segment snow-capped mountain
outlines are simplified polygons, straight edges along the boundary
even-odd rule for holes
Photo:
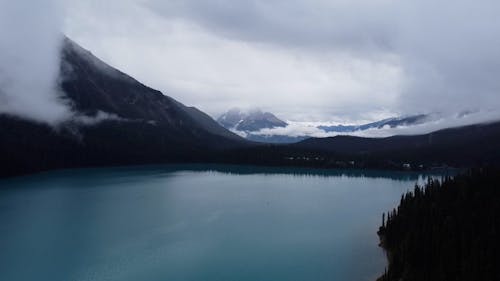
[[[390,118],[366,124],[360,125],[346,125],[324,126],[318,126],[318,128],[326,132],[332,132],[347,133],[351,132],[362,131],[370,129],[380,129],[389,127],[390,128],[395,128],[403,126],[410,126],[422,124],[430,120],[430,115],[421,114],[402,117],[398,117]]]
[[[434,116],[427,114],[409,115],[409,116],[389,118],[374,122],[358,125],[337,125],[321,124],[311,125],[311,122],[286,122],[280,119],[270,112],[262,112],[261,110],[245,111],[236,108],[228,111],[219,117],[217,120],[222,126],[252,141],[272,143],[294,143],[310,137],[327,136],[338,133],[345,134],[361,132],[367,130],[405,127],[419,125],[433,120]]]
[[[220,116],[217,120],[222,126],[226,128],[234,131],[245,132],[245,133],[254,132],[264,129],[270,129],[280,127],[286,127],[288,124],[278,118],[273,114],[269,112],[264,112],[260,109],[256,109],[247,111],[243,111],[239,109],[235,108],[228,111]]]

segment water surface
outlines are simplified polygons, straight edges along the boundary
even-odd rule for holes
[[[419,177],[414,174],[383,172],[356,172],[297,170],[227,166],[199,166],[167,166],[59,171],[14,179],[0,181],[0,280],[73,281],[92,280],[253,281],[315,281],[332,280],[349,281],[374,280],[384,269],[386,262],[383,252],[377,247],[376,231],[381,221],[381,213],[396,206],[402,193],[412,187]]]

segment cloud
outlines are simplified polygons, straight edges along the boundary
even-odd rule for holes
[[[500,111],[494,110],[485,110],[463,115],[459,114],[451,115],[445,115],[435,120],[430,122],[412,126],[405,126],[393,128],[372,129],[358,132],[352,135],[363,137],[386,137],[396,135],[414,135],[425,134],[447,128],[452,128],[471,125],[488,123],[493,120],[500,120]]]
[[[56,1],[0,0],[0,114],[9,114],[41,122],[54,124],[66,119],[70,114],[69,109],[60,98],[61,94],[57,86],[57,82],[59,75],[59,54],[62,37],[61,29],[63,17],[60,7]]]
[[[284,127],[268,128],[262,129],[256,132],[252,132],[252,134],[259,135],[268,136],[272,136],[274,135],[279,136],[302,137],[306,136],[309,137],[323,137],[330,136],[325,132],[317,127],[325,124],[321,122],[307,122],[287,121],[288,126]]]
[[[150,2],[128,1],[115,5],[113,1],[98,5],[96,1],[87,1],[76,8],[67,25],[67,31],[70,36],[108,62],[153,87],[187,104],[195,106],[215,116],[232,107],[258,107],[292,119],[312,119],[323,120],[334,115],[350,115],[350,119],[364,119],[375,112],[380,112],[396,102],[397,94],[400,90],[401,71],[398,59],[389,54],[374,58],[358,57],[348,52],[340,52],[325,49],[319,53],[291,46],[239,39],[232,36],[226,37],[191,18],[165,17],[151,9]],[[133,21],[125,21],[124,18],[143,18],[140,27]]]
[[[71,119],[72,123],[79,125],[88,126],[92,126],[104,121],[128,122],[132,122],[133,120],[126,119],[120,117],[115,114],[113,114],[101,111],[98,111],[94,116],[82,115],[76,115]],[[134,120],[142,122],[144,120]],[[155,121],[151,121],[149,122],[153,122]],[[149,123],[152,124],[154,123]]]
[[[401,109],[406,111],[417,108],[424,108],[430,111],[453,112],[469,109],[475,109],[491,110],[500,107],[500,80],[496,78],[500,72],[500,54],[496,48],[500,43],[500,21],[496,12],[500,9],[500,2],[491,0],[477,1],[437,1],[425,0],[421,1],[412,1],[401,8],[400,31],[395,40],[395,45],[404,66],[407,78],[399,105]]]
[[[479,1],[452,0],[436,1],[425,0],[399,1],[386,0],[354,1],[336,0],[320,1],[234,1],[225,0],[213,1],[170,1],[166,4],[162,1],[150,0],[150,5],[158,12],[167,17],[178,17],[190,19],[218,34],[231,38],[254,42],[263,42],[293,48],[305,47],[311,52],[348,52],[361,59],[372,61],[377,55],[383,61],[388,52],[399,58],[401,70],[405,75],[401,81],[391,79],[394,83],[402,82],[397,103],[385,106],[396,112],[414,113],[422,110],[455,112],[473,107],[478,108],[494,108],[500,106],[500,79],[496,79],[500,71],[500,54],[496,48],[500,43],[500,22],[496,13],[500,8],[500,2],[491,0]],[[374,103],[385,94],[374,93]],[[381,73],[384,69],[376,69],[373,73]],[[364,85],[369,85],[371,81],[365,81]],[[353,111],[366,109],[362,107]]]
[[[251,134],[269,136],[313,137],[319,138],[332,137],[339,135],[347,135],[363,137],[387,137],[397,135],[417,135],[430,133],[441,129],[459,127],[469,125],[488,123],[493,120],[500,120],[500,111],[496,110],[481,110],[483,111],[470,112],[463,114],[456,114],[446,115],[440,114],[433,117],[424,123],[406,126],[400,126],[392,128],[388,126],[381,128],[374,128],[352,132],[327,132],[317,127],[322,126],[339,125],[339,123],[309,122],[286,121],[289,125],[285,127],[278,127],[270,129],[267,128]]]
[[[500,21],[496,13],[500,8],[500,2],[491,0],[476,1],[384,0],[210,0],[117,0],[99,1],[95,0],[67,1],[49,0],[42,3],[25,0],[14,1],[0,0],[0,112],[51,123],[70,118],[73,114],[61,100],[57,86],[61,30],[107,62],[153,87],[187,104],[196,106],[214,116],[232,107],[259,107],[286,119],[298,121],[340,121],[347,122],[374,121],[388,116],[435,112],[451,115],[466,110],[492,111],[500,107],[500,78],[500,53],[496,50],[500,42]]]
[[[500,42],[500,24],[496,11],[500,10],[500,2],[491,0],[478,1],[452,0],[435,1],[425,0],[306,0],[244,0],[142,0],[108,1],[104,4],[93,0],[88,0],[76,7],[66,28],[71,36],[88,46],[106,60],[170,95],[216,115],[229,108],[255,106],[271,111],[288,119],[301,120],[333,120],[339,118],[352,121],[371,118],[376,121],[377,116],[434,112],[454,113],[469,109],[492,109],[500,106],[499,92],[500,54],[496,49]],[[141,24],[129,19],[140,18]]]
[[[362,49],[367,50],[374,48],[380,50],[389,47],[392,42],[391,33],[395,30],[390,18],[385,16],[389,13],[394,13],[396,1],[392,0],[372,0],[368,1],[358,0],[332,0],[292,1],[280,0],[266,1],[256,0],[246,1],[238,0],[234,1],[230,0],[178,0],[168,1],[151,0],[142,2],[164,18],[183,19],[196,22],[221,36],[237,40],[270,43],[278,45],[323,49],[342,48],[349,51]]]

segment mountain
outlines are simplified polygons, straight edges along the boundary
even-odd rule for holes
[[[223,127],[233,130],[243,132],[254,132],[258,131],[262,129],[270,129],[280,127],[286,127],[288,124],[278,118],[273,114],[269,112],[264,112],[259,109],[252,110],[248,111],[242,111],[238,109],[232,109],[227,112],[221,115],[217,120]]]
[[[281,120],[273,114],[269,112],[264,112],[259,109],[249,110],[251,111],[243,111],[236,108],[228,111],[220,116],[217,120],[218,123],[224,127],[242,136],[251,141],[265,143],[294,143],[305,139],[308,137],[295,137],[283,135],[267,134],[269,135],[257,133],[263,129],[268,129],[283,128],[289,125],[286,122]]]
[[[123,120],[149,124],[150,126],[165,127],[170,132],[176,131],[176,137],[199,138],[207,133],[235,140],[241,140],[241,138],[220,126],[209,116],[193,107],[187,107],[170,97],[164,95],[160,92],[150,88],[116,69],[109,66],[69,39],[66,39],[62,51],[62,69],[63,77],[62,88],[71,102],[74,111],[89,116],[95,116],[100,112],[116,115]]]
[[[274,166],[288,166],[322,168],[354,168],[358,169],[371,168],[375,169],[416,170],[428,169],[440,167],[456,167],[465,168],[485,165],[500,166],[500,121],[490,123],[467,126],[442,130],[427,134],[408,136],[396,136],[384,138],[367,138],[351,136],[338,136],[327,138],[310,138],[294,144],[270,144],[233,149],[228,151],[224,158],[226,162]]]
[[[295,125],[299,124],[299,127],[295,128],[294,135],[287,135],[287,132],[283,130],[270,130],[265,133],[261,132],[262,129],[277,129],[289,126],[287,123],[279,119],[271,113],[258,110],[247,112],[242,111],[238,109],[232,109],[220,116],[217,120],[224,127],[252,141],[264,143],[296,143],[311,137],[310,125],[303,125],[304,133],[298,136],[296,131],[301,129],[301,123],[297,122]],[[352,133],[371,129],[394,128],[405,126],[412,126],[421,124],[433,120],[434,116],[427,114],[420,114],[418,115],[412,115],[404,117],[395,117],[361,125],[338,125],[332,126],[324,125],[316,126],[320,133],[322,131],[326,133]]]
[[[500,122],[487,123],[441,130],[427,134],[408,136],[395,136],[383,138],[366,138],[350,136],[338,136],[327,138],[311,138],[292,145],[296,149],[301,149],[328,152],[344,157],[349,157],[366,161],[389,161],[431,165],[435,163],[443,163],[456,166],[473,166],[477,164],[500,163]]]
[[[194,161],[205,161],[213,156],[218,150],[250,145],[248,141],[225,129],[209,116],[195,108],[186,106],[170,97],[146,86],[129,76],[106,64],[69,39],[65,39],[61,53],[61,88],[65,94],[63,98],[76,114],[74,118],[55,128],[47,125],[5,115],[0,115],[0,152],[1,158],[0,175],[11,175],[50,169],[90,166],[156,163]]]
[[[325,126],[318,126],[318,128],[326,132],[335,132],[344,133],[360,131],[371,129],[380,129],[385,127],[394,128],[404,126],[409,126],[422,124],[429,120],[431,116],[424,114],[420,114],[404,117],[400,117],[390,118],[379,121],[361,125],[347,125]]]
[[[390,118],[362,125],[346,125],[326,126],[324,125],[315,127],[327,133],[351,133],[370,129],[395,128],[403,126],[412,126],[422,124],[431,120],[432,120],[430,115],[419,114],[421,115],[415,115],[404,117],[400,117]],[[245,136],[248,140],[259,142],[272,143],[297,143],[312,137],[306,134],[299,136],[292,136],[276,134],[273,131],[268,134],[257,134],[248,132]]]
[[[121,165],[140,165],[145,164],[191,162],[205,163],[210,162],[244,164],[292,166],[304,166],[326,168],[390,168],[400,169],[408,164],[415,168],[421,165],[428,167],[445,165],[463,167],[485,164],[500,165],[500,122],[442,130],[429,134],[413,136],[397,136],[379,139],[344,136],[320,139],[312,138],[293,144],[259,144],[244,139],[224,128],[206,114],[193,107],[188,107],[156,90],[149,88],[126,74],[106,64],[67,38],[61,53],[61,87],[64,93],[63,98],[75,113],[73,118],[56,127],[7,115],[0,115],[0,177],[23,174],[53,169]],[[233,122],[235,128],[255,130],[259,127],[286,126],[286,123],[268,114],[258,111],[248,114],[246,121],[234,111],[218,122]],[[387,125],[415,122],[416,118],[412,120],[383,120]]]

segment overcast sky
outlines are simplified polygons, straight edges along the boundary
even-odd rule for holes
[[[259,1],[227,0],[93,0],[70,1],[46,0],[56,4],[33,9],[33,1],[25,0],[14,1],[0,0],[1,6],[20,6],[10,11],[10,22],[3,22],[2,37],[17,30],[8,26],[24,26],[23,36],[30,33],[30,25],[52,28],[57,24],[63,32],[102,59],[150,86],[156,88],[188,105],[193,105],[215,116],[232,107],[259,107],[273,112],[283,119],[296,121],[365,122],[390,116],[432,112],[456,113],[468,110],[495,110],[500,107],[500,16],[500,2],[493,0],[466,1],[460,0],[265,0]],[[35,39],[23,45],[38,46]]]

